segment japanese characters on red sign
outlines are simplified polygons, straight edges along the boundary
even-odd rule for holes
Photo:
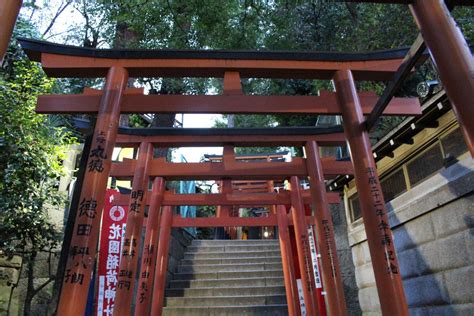
[[[97,315],[112,315],[118,278],[118,273],[122,246],[127,216],[127,206],[120,206],[113,203],[118,199],[119,191],[108,189],[106,193],[100,238],[100,242],[98,268],[98,274],[97,278],[99,283],[97,297]]]

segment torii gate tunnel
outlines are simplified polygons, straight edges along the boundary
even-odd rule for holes
[[[470,151],[474,156],[474,77],[474,61],[464,39],[442,0],[382,1],[360,1],[409,3],[422,34],[411,48],[365,53],[268,52],[142,50],[94,50],[23,39],[19,40],[31,60],[39,61],[48,75],[54,77],[106,77],[103,90],[86,89],[82,95],[48,95],[39,97],[37,109],[39,113],[91,113],[97,115],[78,205],[71,213],[75,215],[71,243],[63,245],[69,250],[57,311],[59,315],[83,315],[95,261],[101,216],[108,176],[134,179],[131,196],[121,196],[121,202],[130,206],[125,239],[132,240],[123,248],[114,315],[129,315],[137,283],[134,277],[141,270],[139,282],[149,289],[145,298],[136,302],[135,315],[162,315],[170,231],[175,227],[278,226],[289,315],[300,314],[288,227],[293,226],[307,315],[319,315],[321,310],[316,296],[308,246],[308,225],[314,227],[321,256],[323,282],[327,293],[327,307],[330,315],[343,315],[347,313],[328,204],[337,201],[338,197],[326,192],[325,177],[354,174],[383,315],[409,315],[384,199],[371,149],[368,133],[380,115],[420,115],[420,103],[416,98],[392,98],[402,81],[429,48],[461,126]],[[120,113],[157,113],[310,114],[343,115],[343,128],[193,130],[161,129],[132,130],[118,135]],[[224,91],[222,95],[143,95],[140,89],[127,89],[128,77],[224,77]],[[283,96],[243,95],[240,78],[285,78],[334,80],[336,92],[323,92],[318,96]],[[154,147],[224,146],[223,162],[203,163],[170,163],[152,156]],[[305,148],[306,158],[296,158],[289,162],[236,162],[233,148],[237,146],[299,146]],[[206,195],[175,194],[164,190],[166,181],[188,179],[222,180],[222,193]],[[232,191],[231,181],[252,180],[272,181],[291,179],[291,191],[252,193],[237,193]],[[172,213],[171,205],[218,205],[222,207],[215,218],[182,218]],[[240,218],[229,214],[227,206],[271,206],[272,212],[267,218]],[[352,161],[337,161],[333,158],[320,157],[319,146],[337,146],[347,141]],[[380,99],[373,93],[357,93],[355,80],[391,82]],[[139,147],[138,158],[117,163],[111,161],[113,148],[117,145]],[[139,249],[144,218],[144,207],[148,204],[150,214],[146,223],[145,249],[152,244],[158,251],[154,255],[144,252],[140,269],[136,253]],[[1,8],[16,15],[18,1],[7,1]],[[309,190],[301,190],[299,179],[309,179]],[[312,215],[305,216],[304,204],[312,204]],[[152,192],[148,191],[148,182],[153,181]],[[470,1],[453,1],[458,4],[470,4]],[[2,44],[5,34],[0,34]]]

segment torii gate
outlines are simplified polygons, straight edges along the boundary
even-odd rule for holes
[[[97,113],[97,120],[81,197],[82,206],[77,214],[72,248],[81,252],[69,258],[58,310],[60,315],[83,314],[95,254],[99,225],[107,178],[113,169],[110,158],[117,139],[118,120],[120,113],[291,113],[342,114],[344,121],[344,132],[349,145],[374,272],[383,315],[407,315],[408,311],[384,201],[366,128],[371,128],[380,114],[413,115],[420,113],[418,101],[414,99],[392,99],[397,84],[408,73],[424,50],[423,41],[416,43],[405,59],[406,49],[364,54],[318,53],[189,51],[153,51],[93,50],[22,39],[21,44],[32,60],[40,61],[48,75],[59,77],[107,77],[103,93],[71,96],[46,96],[39,99],[38,111],[44,113]],[[439,72],[460,122],[470,151],[474,155],[474,125],[472,121],[473,106],[469,104],[474,92],[474,63],[470,52],[441,0],[415,0],[411,7],[427,43],[439,68]],[[224,96],[144,96],[126,93],[126,84],[129,75],[133,77],[224,77]],[[335,80],[336,93],[324,93],[317,97],[307,96],[249,96],[241,94],[240,77],[322,79]],[[326,198],[321,164],[318,160],[318,142],[307,142],[306,146],[308,157],[306,165],[313,189],[319,196],[315,203]],[[297,161],[291,168],[292,184],[293,224],[304,245],[305,237],[302,229],[306,223],[301,208],[302,203],[297,180]],[[389,80],[393,78],[396,84],[391,84],[379,101],[374,94],[358,94],[353,80]],[[243,171],[229,167],[225,165],[218,170],[212,170],[212,176],[231,176]],[[250,178],[268,177],[272,175],[264,169],[246,176]],[[165,209],[161,222],[174,223],[170,210]],[[309,284],[305,290],[305,299],[311,314],[311,293]],[[345,314],[344,310],[330,308],[331,315]],[[189,168],[184,174],[200,177]],[[147,144],[141,151],[149,153],[151,145]],[[299,256],[304,256],[304,249],[298,249]],[[182,176],[178,171],[167,176]],[[369,114],[366,126],[363,114]],[[377,1],[370,2],[411,2],[407,1]],[[141,197],[136,190],[133,199]],[[157,175],[163,174],[166,170],[158,170]],[[304,257],[299,262],[304,269]],[[125,311],[116,309],[117,315]]]
[[[162,206],[179,205],[213,205],[224,206],[241,205],[245,206],[268,205],[280,205],[278,213],[262,218],[241,218],[222,213],[210,218],[182,218],[176,214],[172,219],[162,222],[163,235],[160,233],[157,257],[166,263],[167,251],[161,244],[168,245],[169,227],[217,227],[240,226],[279,226],[282,257],[284,264],[285,284],[290,315],[298,315],[298,297],[294,291],[296,287],[292,263],[291,246],[285,234],[288,225],[293,225],[296,216],[304,214],[301,206],[289,192],[273,193],[225,193],[205,195],[201,194],[176,194],[165,192],[155,193],[151,196],[161,196],[160,201]],[[282,141],[289,145],[317,142],[326,145],[340,145],[344,135],[331,130],[312,128],[299,130],[306,133],[326,131],[330,134],[308,135],[262,135],[262,131],[269,132],[269,130],[247,129],[252,135],[237,135],[245,131],[231,131],[235,135],[218,135],[224,131],[228,134],[229,130],[210,129],[205,136],[197,136],[187,130],[161,129],[152,129],[134,130],[134,134],[145,133],[149,136],[118,135],[118,144],[137,147],[150,142],[159,147],[170,142],[165,132],[181,132],[179,136],[182,140],[176,140],[175,146],[193,146],[197,143],[203,146],[216,145],[229,147],[229,139],[234,145],[243,144],[254,146],[274,144],[278,141]],[[299,174],[306,177],[309,172],[300,158],[290,162],[271,163],[259,162],[237,162],[227,156],[222,163],[169,163],[157,161],[149,163],[148,176],[163,179],[153,173],[157,164],[167,164],[158,169],[175,170],[170,174],[164,175],[164,178],[179,179],[186,179],[190,177],[189,169],[197,169],[193,174],[198,174],[201,179],[255,179],[286,179],[291,174]],[[324,256],[325,272],[324,278],[328,283],[328,299],[334,313],[338,314],[337,310],[345,311],[344,296],[337,258],[331,221],[330,228],[325,229],[324,238],[320,238],[322,249],[330,255]],[[336,173],[353,174],[351,163],[346,161],[336,161],[330,158],[323,158],[324,174],[329,175]],[[325,203],[324,208],[313,217],[304,218],[307,224],[314,225],[319,221],[330,222],[327,203],[338,203],[339,197],[332,193],[326,193],[320,203]],[[164,274],[157,271],[155,280],[152,315],[161,313],[164,290]],[[298,252],[305,271],[312,266],[308,262],[310,255],[304,245],[308,236],[304,233],[296,236],[297,245],[301,246]],[[111,176],[122,178],[130,178],[133,174],[133,168],[128,167],[131,161],[127,160],[112,167]],[[149,313],[151,295],[144,292],[136,301],[135,314],[140,315]],[[313,283],[312,287],[304,288],[309,307],[317,304],[313,280],[309,280],[305,285]],[[150,275],[141,273],[140,288],[150,289],[152,282]],[[315,190],[301,191],[304,204],[311,204]],[[119,309],[127,316],[130,303],[124,300]],[[291,212],[292,218],[288,219],[284,205],[292,205],[296,211]],[[150,218],[147,223],[147,237],[150,225],[157,225],[157,220]],[[147,270],[143,263],[151,264],[145,253],[141,271]],[[145,249],[151,245],[156,250],[157,241],[148,244],[146,238]],[[258,140],[257,144],[250,143],[249,136]],[[140,159],[145,159],[140,154],[135,164],[140,165]],[[162,266],[159,271],[166,271],[166,266]],[[123,198],[120,203],[125,203],[129,199]],[[299,194],[298,184],[294,184],[296,190]],[[154,186],[155,191],[164,187]],[[156,132],[162,135],[150,136]],[[127,222],[127,228],[134,224]],[[150,211],[157,210],[156,205]],[[118,293],[117,300],[121,299]]]
[[[293,113],[342,114],[344,118],[344,131],[349,142],[361,199],[366,229],[379,292],[385,294],[380,297],[383,310],[400,315],[407,314],[407,307],[386,211],[367,132],[363,127],[363,113],[369,114],[377,100],[375,94],[356,92],[354,80],[388,80],[399,66],[406,51],[400,50],[363,54],[313,53],[181,51],[148,51],[92,50],[21,39],[22,44],[31,59],[41,61],[45,71],[51,76],[65,76],[95,77],[107,75],[104,92],[88,92],[83,95],[64,95],[39,97],[38,111],[42,113],[72,113],[85,112],[98,114],[81,197],[82,206],[77,214],[71,249],[79,249],[82,255],[69,257],[58,309],[59,314],[82,313],[85,303],[78,298],[86,296],[95,255],[100,216],[108,176],[130,176],[133,170],[144,173],[144,161],[150,158],[150,143],[141,143],[142,163],[127,161],[120,166],[113,166],[110,157],[117,140],[118,119],[121,112],[170,113]],[[301,242],[297,243],[301,272],[308,269],[305,258],[307,239],[303,211],[296,177],[308,177],[308,170],[312,170],[311,179],[316,202],[321,210],[325,197],[323,180],[324,161],[318,163],[318,143],[305,142],[309,161],[297,160],[275,168],[276,163],[259,164],[250,168],[225,159],[223,163],[213,163],[207,166],[188,164],[170,168],[166,162],[152,161],[147,171],[149,176],[158,176],[167,178],[196,179],[208,177],[269,180],[278,177],[292,177],[293,187],[292,204],[294,209],[293,222],[296,234]],[[127,75],[133,76],[224,77],[224,94],[216,96],[158,95],[145,96],[126,92]],[[337,93],[325,92],[318,96],[253,96],[241,94],[240,76],[249,77],[335,79]],[[407,98],[394,98],[385,113],[392,115],[415,115],[420,113],[419,100]],[[306,305],[310,315],[315,312],[311,280],[303,280]],[[143,174],[134,183],[130,203],[136,205],[143,192],[138,186],[144,187]],[[330,218],[328,214],[316,227],[318,237],[324,237],[324,230]],[[136,235],[141,227],[141,214],[134,225],[128,225],[127,234]],[[339,309],[341,298],[329,307],[332,314],[345,314]],[[130,267],[136,266],[136,261],[121,265],[126,276],[130,276]],[[116,315],[123,313],[124,309],[119,308],[122,295],[118,291]],[[226,218],[225,226],[236,226],[238,218]],[[173,223],[173,218],[165,213],[161,220]],[[124,294],[124,302],[130,302],[132,295]],[[180,143],[175,138],[170,145],[176,146]],[[348,174],[337,169],[335,174]],[[196,221],[189,226],[201,226]],[[137,214],[143,213],[143,209],[137,209]],[[280,146],[285,142],[273,141]],[[217,221],[212,226],[223,225]],[[126,248],[125,252],[136,251]],[[335,287],[336,293],[343,293]]]

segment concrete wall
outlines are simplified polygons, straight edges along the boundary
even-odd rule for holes
[[[399,260],[406,295],[411,315],[474,315],[474,162],[470,157],[435,175],[389,203],[391,226],[394,232],[394,240]],[[359,291],[359,300],[363,315],[380,315],[380,309],[375,281],[363,224],[359,220],[349,225],[349,242],[351,246],[357,284]]]

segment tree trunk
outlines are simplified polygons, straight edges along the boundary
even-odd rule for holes
[[[31,315],[31,309],[32,301],[36,293],[35,294],[34,281],[34,271],[35,261],[37,256],[37,252],[33,251],[27,260],[27,290],[24,303],[24,311],[22,315],[27,316]]]
[[[116,27],[116,34],[114,39],[113,48],[128,48],[136,46],[139,41],[140,37],[138,33],[130,29],[129,23],[121,21],[123,22],[117,22]],[[129,114],[121,114],[119,121],[119,126],[129,127]],[[129,78],[128,87],[133,86],[134,78]],[[121,8],[122,12],[125,8]]]
[[[150,127],[173,127],[174,125],[176,113],[172,114],[154,114],[153,120]],[[167,82],[167,78],[164,78],[159,94],[171,94],[174,92],[168,86]],[[155,157],[167,157],[168,152],[169,148],[155,148],[155,154],[154,152]],[[156,92],[156,90],[151,90],[150,93]]]

